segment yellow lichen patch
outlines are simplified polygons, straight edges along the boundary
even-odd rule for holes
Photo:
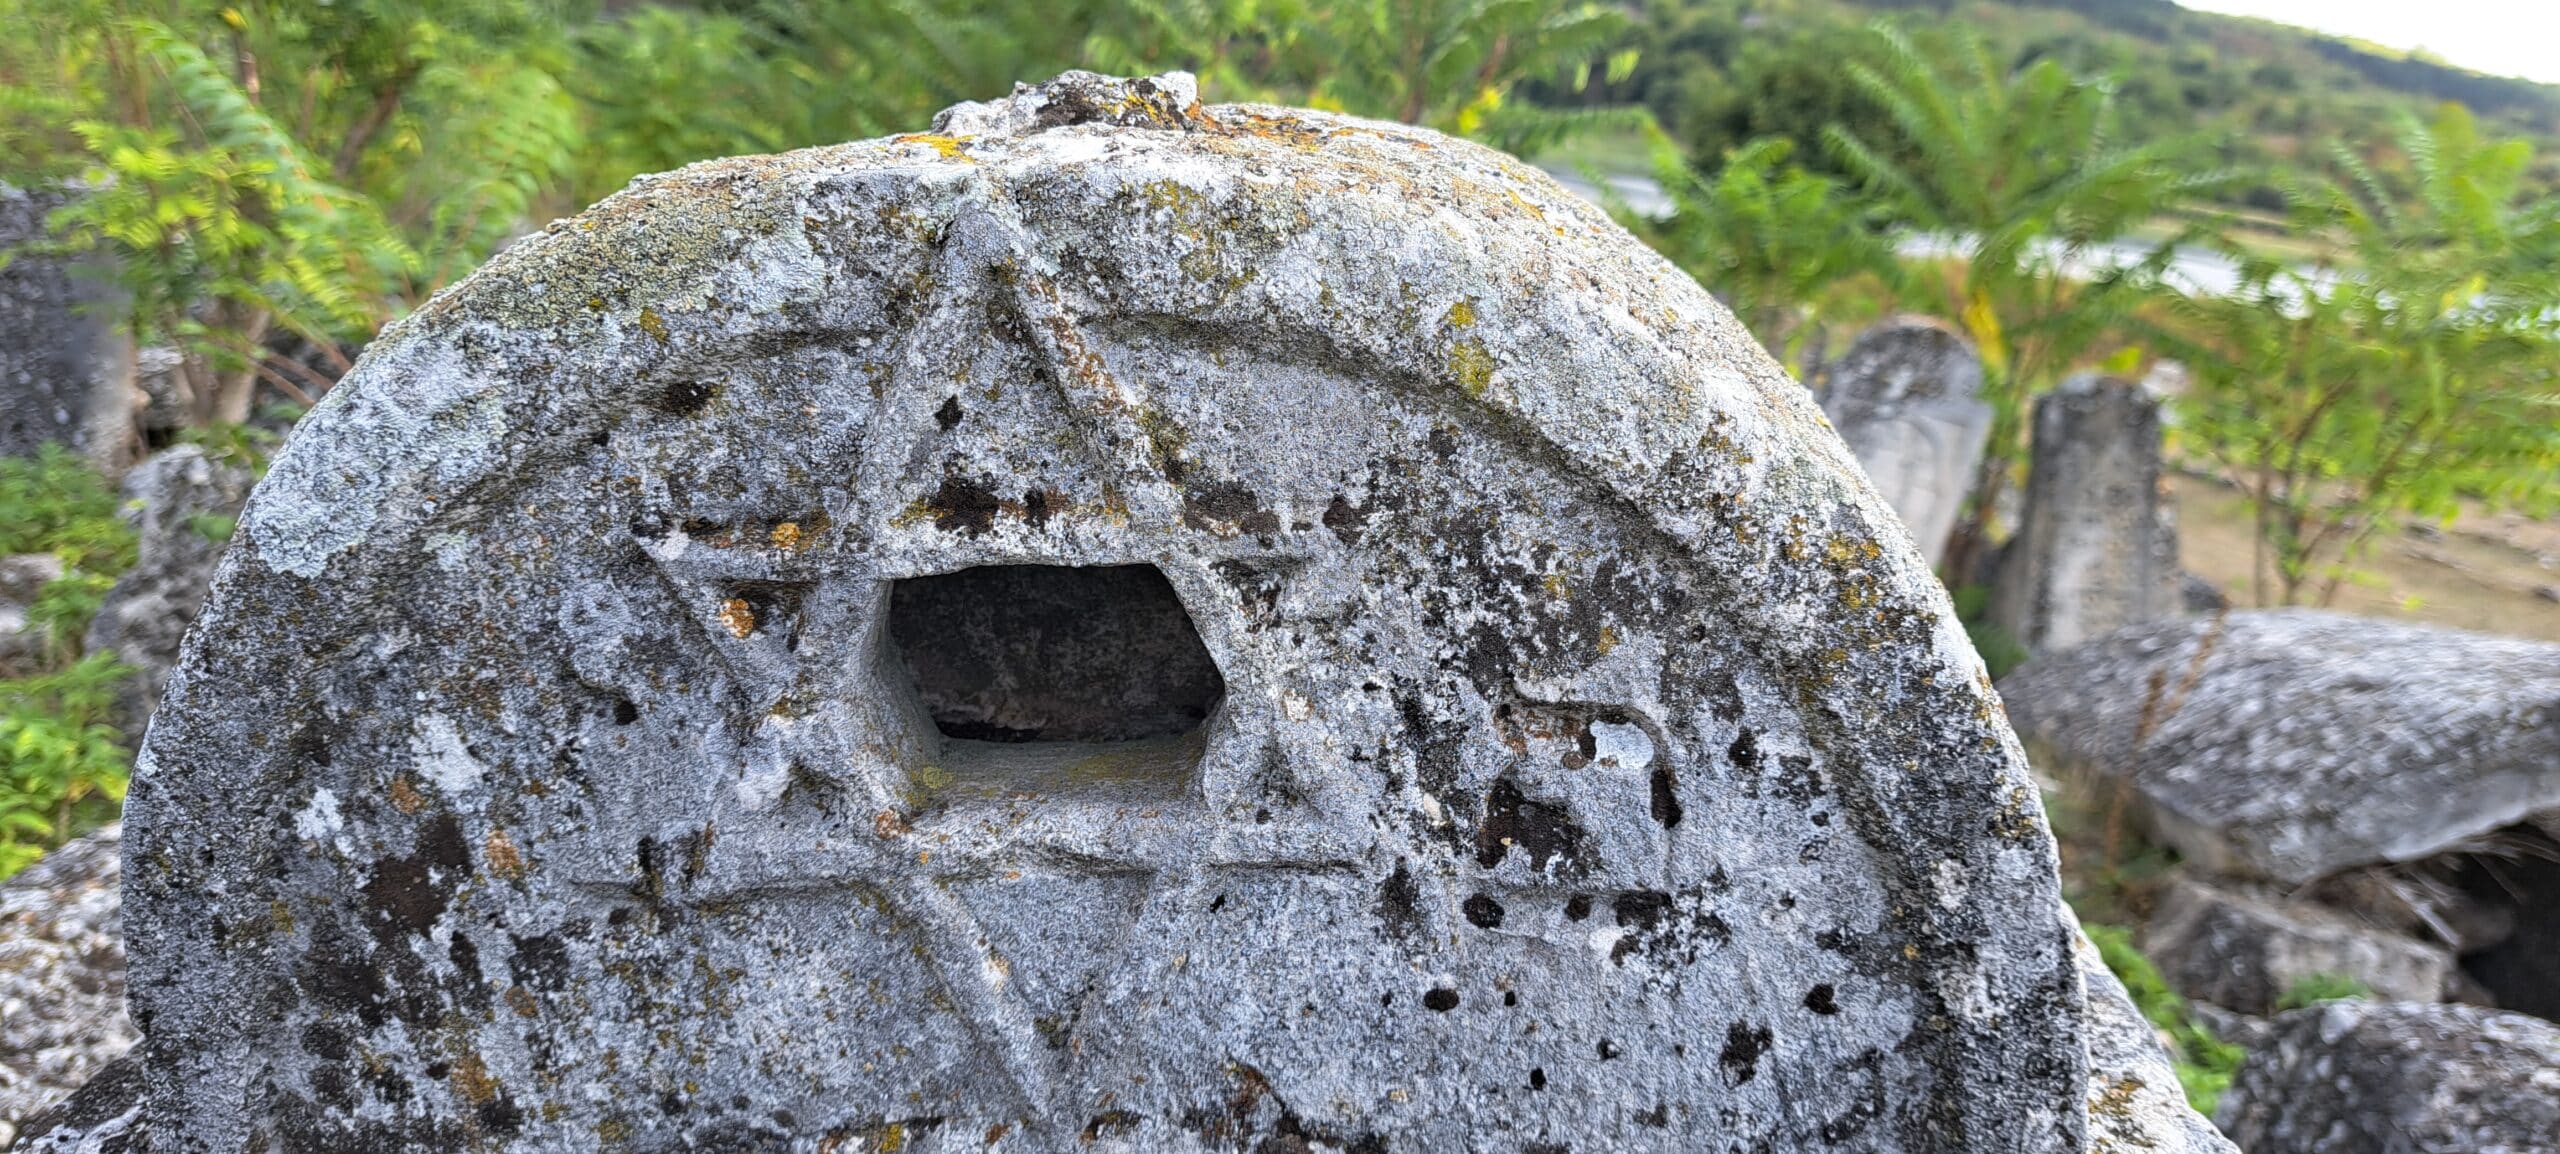
[[[802,545],[804,535],[798,522],[785,521],[776,524],[769,530],[768,537],[770,542],[774,547],[787,550],[798,550]]]
[[[1620,642],[1620,638],[1615,628],[1610,626],[1603,626],[1599,633],[1595,648],[1598,656],[1605,656],[1614,650]]]
[[[484,842],[484,861],[489,872],[500,879],[514,880],[522,878],[526,871],[526,862],[519,849],[502,828],[492,828]]]
[[[924,144],[945,158],[974,162],[966,153],[965,148],[969,138],[927,133],[899,135],[892,139],[895,144]]]
[[[1461,390],[1471,398],[1481,397],[1489,388],[1495,367],[1494,358],[1480,341],[1462,341],[1454,345],[1449,356],[1449,370]]]
[[[1445,323],[1453,328],[1465,328],[1475,324],[1477,317],[1472,299],[1462,299],[1451,306],[1444,317]]]
[[[1563,573],[1549,573],[1541,581],[1545,594],[1551,598],[1562,599],[1570,594],[1570,583]]]
[[[718,616],[721,623],[734,638],[745,639],[755,632],[758,622],[752,606],[744,598],[732,597],[722,603]]]
[[[531,992],[520,986],[510,986],[503,998],[512,1011],[520,1017],[535,1018],[539,1016],[539,1004]]]
[[[476,1106],[494,1100],[499,1089],[495,1079],[491,1077],[480,1057],[475,1054],[466,1054],[452,1066],[449,1082],[455,1094]]]
[[[644,306],[640,311],[638,318],[638,326],[651,337],[663,344],[669,340],[669,329],[664,320],[654,309]]]
[[[405,776],[393,778],[387,792],[393,807],[405,815],[414,815],[425,805],[425,799],[409,782]]]

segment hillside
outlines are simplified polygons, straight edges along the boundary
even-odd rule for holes
[[[2083,72],[2109,74],[2118,84],[2123,130],[2136,141],[2191,135],[2211,141],[2224,164],[2269,171],[2324,161],[2340,143],[2392,167],[2382,142],[2402,115],[2424,115],[2442,100],[2466,104],[2493,132],[2530,138],[2542,159],[2544,178],[2560,186],[2560,87],[2474,73],[2434,59],[2266,21],[2190,11],[2166,0],[1655,0],[1645,8],[1634,45],[1643,53],[1633,74],[1568,102],[1641,102],[1692,155],[1705,162],[1744,140],[1771,135],[1795,139],[1806,162],[1822,164],[1819,130],[1833,121],[1857,124],[1876,116],[1840,66],[1872,19],[1891,15],[1925,42],[1951,25],[1978,31],[2011,64],[2052,56]],[[2243,191],[2242,201],[2274,208],[2272,180]]]

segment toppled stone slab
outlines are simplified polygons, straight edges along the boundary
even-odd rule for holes
[[[183,637],[196,619],[256,475],[250,469],[214,459],[198,446],[184,444],[156,455],[129,471],[122,485],[125,507],[137,533],[137,562],[114,583],[86,631],[85,651],[109,653],[134,670],[117,713],[125,732],[140,735],[177,660]]]
[[[2294,886],[2358,865],[2421,860],[2560,804],[2560,645],[2306,610],[2267,610],[2150,624],[2028,663],[2000,683],[2010,718],[2045,767],[2129,780],[2163,837],[2206,872],[2263,877]]]
[[[2442,999],[2456,966],[2451,950],[2373,927],[2331,910],[2180,876],[2168,886],[2145,929],[2141,947],[2179,994],[2246,1014],[2266,1016],[2295,985],[2324,975],[2352,979],[2385,1000],[2434,1001]]]
[[[2524,1015],[2453,1004],[2388,1003],[2349,999],[2297,1011],[2276,1019],[2271,1037],[2246,1058],[2216,1113],[2222,1129],[2249,1154],[2549,1154],[2560,1149],[2560,1026]]]
[[[1887,320],[1862,333],[1842,357],[1827,368],[1823,408],[1875,486],[1908,526],[1924,557],[1933,567],[1941,561],[1949,536],[1973,487],[1977,468],[1994,422],[1994,409],[1980,397],[1983,365],[1973,344],[1950,326],[1933,318],[1906,316]]]
[[[2075,945],[2032,780],[1943,591],[1805,395],[1696,284],[1533,169],[1436,133],[1315,113],[1187,102],[1188,80],[1070,76],[927,134],[706,164],[648,181],[508,251],[384,335],[296,433],[253,499],[143,750],[132,796],[135,987],[153,1142],[221,1149],[1696,1150],[1711,1144],[1858,1151],[2196,1149],[2206,1140]]]
[[[0,886],[0,1131],[13,1131],[32,1115],[73,1092],[131,1046],[136,1036],[124,1010],[126,961],[120,914],[120,826],[112,825],[58,848]]]
[[[2065,650],[2129,625],[2177,616],[2185,603],[2173,507],[2162,486],[2162,420],[2160,402],[2142,384],[2083,373],[2067,380],[2035,404],[2030,467],[2017,529],[2001,553],[1990,599],[1989,618],[2033,653]]]

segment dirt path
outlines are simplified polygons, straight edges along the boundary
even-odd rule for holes
[[[2378,540],[2331,607],[2352,613],[2409,620],[2560,642],[2560,601],[2547,600],[2537,589],[2560,591],[2560,523],[2499,515],[2465,516],[2443,531],[2406,533]],[[2179,508],[2183,565],[2218,585],[2237,606],[2252,606],[2252,534],[2248,510],[2236,490],[2204,478],[2174,474],[2170,482]]]

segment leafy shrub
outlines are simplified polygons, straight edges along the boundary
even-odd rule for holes
[[[0,878],[8,877],[40,857],[46,848],[112,819],[125,794],[131,758],[120,733],[106,721],[121,681],[130,671],[101,653],[51,673],[0,682]]]

